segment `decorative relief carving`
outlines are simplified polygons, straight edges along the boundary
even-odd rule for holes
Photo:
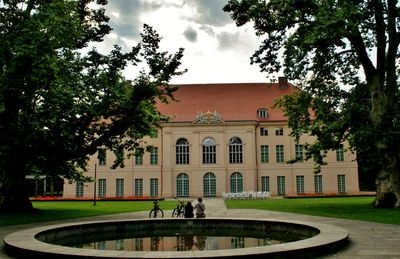
[[[198,111],[196,117],[196,118],[193,122],[193,124],[222,124],[225,122],[221,119],[223,118],[215,111],[214,112],[208,111],[206,112]]]

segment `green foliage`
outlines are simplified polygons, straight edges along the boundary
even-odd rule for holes
[[[71,1],[67,0],[41,1],[34,0],[8,1],[2,0],[0,6],[0,101],[0,174],[5,183],[0,186],[0,196],[6,194],[13,197],[11,187],[16,182],[21,182],[26,174],[61,175],[67,179],[88,180],[84,175],[85,167],[89,157],[100,148],[107,148],[115,151],[117,158],[113,167],[122,166],[126,150],[132,154],[141,144],[138,140],[156,131],[159,124],[167,119],[157,111],[155,106],[157,99],[166,102],[173,98],[174,87],[168,84],[171,78],[184,72],[178,70],[183,54],[183,48],[172,54],[159,51],[160,36],[148,25],[144,25],[141,42],[125,54],[118,45],[109,54],[101,54],[95,49],[86,48],[89,43],[102,41],[104,36],[111,31],[104,7],[108,1],[79,0]],[[121,71],[129,65],[141,68],[139,76],[131,81],[124,79]],[[100,7],[93,9],[88,6],[94,2]],[[149,72],[145,73],[143,67],[147,67]]]
[[[356,150],[366,165],[362,165],[366,171],[375,170],[384,170],[389,161],[382,159],[382,153],[392,153],[398,157],[399,149],[393,150],[393,143],[399,143],[398,111],[400,104],[398,97],[399,82],[397,66],[400,55],[398,46],[400,42],[399,7],[398,1],[338,1],[290,0],[286,1],[272,0],[230,0],[223,10],[231,13],[238,26],[253,21],[257,35],[265,37],[262,44],[251,58],[251,63],[259,64],[261,71],[273,74],[283,69],[285,75],[297,85],[301,92],[297,92],[292,96],[284,96],[275,106],[283,109],[297,140],[303,134],[315,136],[316,142],[306,145],[306,156],[315,160],[318,165],[323,165],[326,151],[336,149],[341,142],[348,141],[352,150]]]

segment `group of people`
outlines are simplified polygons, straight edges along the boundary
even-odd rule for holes
[[[198,198],[198,202],[193,208],[191,201],[188,201],[185,206],[184,215],[185,218],[193,218],[194,216],[194,210],[196,210],[196,218],[204,218],[206,217],[205,210],[205,206],[202,202],[202,198]]]

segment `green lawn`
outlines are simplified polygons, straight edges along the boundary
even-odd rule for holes
[[[256,209],[276,211],[302,214],[340,218],[374,222],[400,225],[400,209],[377,209],[372,207],[371,204],[375,197],[341,197],[339,198],[307,198],[285,199],[250,200],[226,200],[226,204],[229,209]]]
[[[311,215],[341,218],[400,225],[400,209],[376,209],[370,206],[374,198],[372,197],[341,197],[339,198],[319,198],[285,199],[249,200],[226,200],[227,207],[234,209],[256,209],[287,212]],[[0,214],[0,226],[12,225],[47,221],[63,219],[87,217],[109,214],[139,211],[149,211],[153,206],[152,201],[98,201],[94,207],[93,202],[87,201],[43,201],[39,202],[33,202],[33,206],[38,210],[32,213],[24,213]],[[164,210],[171,210],[177,205],[176,201],[160,201],[160,207]]]
[[[37,201],[32,203],[36,211],[31,213],[20,213],[0,214],[0,226],[14,225],[21,224],[47,221],[65,219],[87,217],[109,214],[140,211],[149,211],[154,206],[152,201],[97,201],[94,207],[93,202],[87,201]],[[176,201],[160,201],[160,208],[166,210],[173,209],[177,203]]]

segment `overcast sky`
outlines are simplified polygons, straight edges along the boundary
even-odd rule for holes
[[[222,83],[245,82],[267,82],[266,74],[261,74],[257,65],[250,65],[250,57],[258,47],[261,41],[255,34],[251,25],[238,28],[228,14],[221,10],[228,0],[111,0],[106,8],[110,20],[110,24],[113,29],[112,33],[106,37],[104,42],[97,46],[98,50],[109,51],[114,44],[118,44],[123,48],[129,49],[140,40],[140,33],[145,23],[151,26],[163,37],[162,48],[171,52],[175,52],[181,47],[185,48],[182,68],[188,69],[187,74],[174,78],[172,83]],[[127,70],[125,76],[132,79],[135,74],[132,70]]]

